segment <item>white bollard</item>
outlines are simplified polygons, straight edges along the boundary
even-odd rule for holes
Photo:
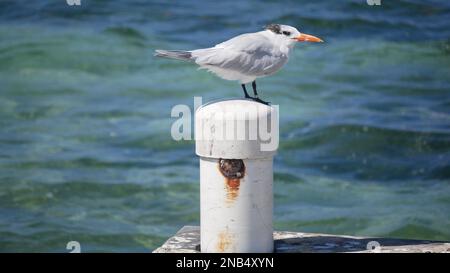
[[[201,252],[222,253],[226,252],[243,253],[255,252],[264,253],[273,252],[273,227],[272,223],[273,205],[273,158],[278,147],[278,108],[269,106],[249,100],[227,100],[201,106],[196,112],[195,121],[196,154],[200,156]]]

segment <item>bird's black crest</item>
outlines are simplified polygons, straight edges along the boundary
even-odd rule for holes
[[[277,34],[281,34],[281,28],[279,24],[270,24],[266,26],[265,29],[268,30],[269,30]]]

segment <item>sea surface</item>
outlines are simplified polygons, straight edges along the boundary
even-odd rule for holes
[[[193,141],[174,141],[169,130],[176,119],[171,117],[171,107],[182,103],[193,109],[194,96],[202,96],[203,102],[243,96],[238,83],[222,80],[187,63],[153,57],[154,49],[193,49],[212,46],[241,33],[258,31],[271,22],[296,26],[300,31],[321,37],[326,43],[298,44],[288,64],[277,74],[257,81],[261,97],[280,106],[280,148],[274,164],[274,225],[277,230],[438,240],[450,240],[450,2],[416,0],[382,1],[380,6],[371,6],[364,0],[342,1],[117,1],[81,0],[81,6],[68,6],[65,0],[0,0],[0,252],[66,252],[67,241],[79,241],[82,252],[148,252],[156,248],[183,226],[199,224],[199,170]]]

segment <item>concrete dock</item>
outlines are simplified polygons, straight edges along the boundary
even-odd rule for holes
[[[309,233],[282,231],[274,231],[274,248],[276,253],[348,253],[352,252],[365,253],[450,253],[450,242],[446,242],[422,240],[360,237],[337,235]],[[177,232],[174,236],[170,238],[160,247],[153,251],[155,253],[200,253],[200,227],[196,226],[185,226]]]

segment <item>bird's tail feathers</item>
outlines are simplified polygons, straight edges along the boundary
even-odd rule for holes
[[[174,50],[155,50],[155,52],[154,56],[181,60],[186,61],[192,61],[192,55],[190,51]]]

